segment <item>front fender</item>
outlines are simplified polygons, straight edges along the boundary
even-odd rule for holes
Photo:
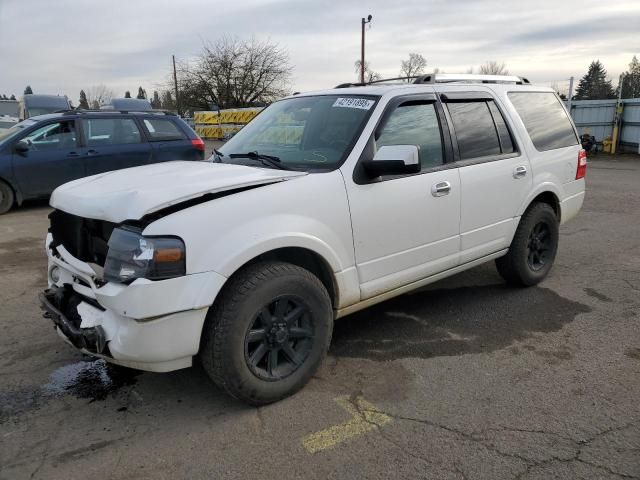
[[[339,170],[327,173],[310,175],[237,193],[188,208],[153,222],[144,231],[144,235],[178,235],[184,240],[186,246],[187,274],[213,271],[228,277],[250,260],[262,254],[279,248],[292,247],[306,248],[321,256],[335,273],[353,266],[355,262],[349,210],[344,182]]]

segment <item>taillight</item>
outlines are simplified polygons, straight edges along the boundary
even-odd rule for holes
[[[205,145],[204,141],[200,138],[196,138],[191,140],[192,145],[198,150],[204,152],[205,150]]]
[[[578,155],[578,162],[576,174],[576,180],[579,179],[584,178],[586,174],[587,160],[587,154],[585,150],[581,149]]]

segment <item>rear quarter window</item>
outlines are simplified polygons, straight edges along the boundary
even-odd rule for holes
[[[550,92],[509,92],[508,97],[522,120],[535,148],[539,151],[544,151],[576,145],[578,140],[567,113],[554,93]]]
[[[186,138],[184,134],[175,123],[168,119],[158,118],[145,118],[143,122],[150,139],[156,141],[177,140],[181,140]]]

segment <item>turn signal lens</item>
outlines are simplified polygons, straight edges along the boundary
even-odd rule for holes
[[[161,263],[168,262],[176,262],[182,259],[182,250],[178,248],[170,248],[168,249],[160,249],[156,250],[154,254],[154,258],[155,262]]]

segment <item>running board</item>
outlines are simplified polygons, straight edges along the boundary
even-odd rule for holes
[[[394,289],[343,308],[336,311],[336,319],[340,318],[392,298],[427,285],[456,274],[505,255],[509,249],[504,249],[497,252],[463,264],[453,268]]]

